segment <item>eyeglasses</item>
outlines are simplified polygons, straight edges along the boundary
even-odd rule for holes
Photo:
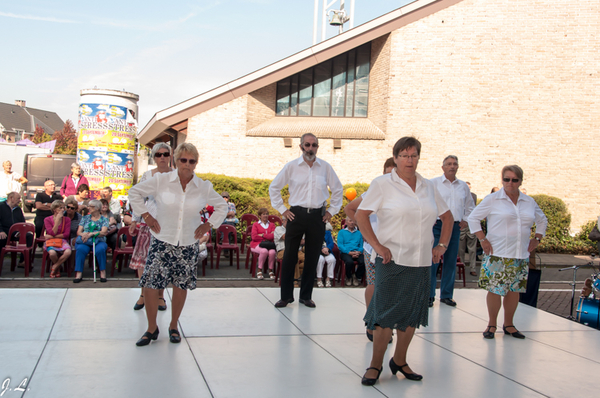
[[[406,160],[410,158],[410,159],[415,160],[417,160],[419,157],[419,155],[415,154],[411,155],[407,155],[403,154],[404,155],[398,155],[402,160]]]
[[[229,199],[229,197],[227,196],[223,196],[224,199]]]
[[[314,148],[318,148],[318,144],[316,143],[312,143],[312,144],[307,142],[302,145],[306,148],[310,148],[312,146]]]
[[[517,178],[503,178],[503,181],[506,182],[510,182],[512,181],[514,183],[518,183],[520,180]]]
[[[78,207],[68,206],[66,207],[71,210],[76,210],[77,208]]]
[[[167,153],[155,153],[154,157],[156,158],[165,157],[165,158],[170,157],[170,153],[166,152]]]
[[[179,161],[184,164],[188,163],[188,160],[190,165],[193,165],[197,163],[197,160],[194,159],[180,158]]]

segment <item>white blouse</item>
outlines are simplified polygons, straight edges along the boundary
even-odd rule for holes
[[[487,218],[487,238],[492,246],[493,256],[515,259],[524,259],[529,258],[528,246],[530,238],[531,228],[535,222],[536,232],[544,236],[547,228],[547,219],[533,198],[520,192],[516,206],[506,194],[504,187],[495,193],[487,195],[471,214],[468,220],[471,233],[475,233],[482,230],[480,221]]]
[[[129,190],[130,203],[134,212],[141,215],[148,211],[144,199],[150,196],[154,197],[158,213],[155,217],[159,224],[161,229],[159,233],[151,232],[153,236],[162,241],[173,245],[188,246],[195,243],[194,232],[202,223],[200,211],[207,205],[214,206],[214,211],[208,221],[214,228],[218,228],[224,220],[228,210],[228,206],[224,199],[214,190],[211,182],[203,180],[194,175],[183,192],[177,170],[166,173],[156,173],[153,178],[137,184]]]
[[[391,173],[381,176],[373,180],[359,207],[359,210],[370,210],[376,213],[378,221],[376,236],[380,244],[388,248],[391,252],[394,264],[413,267],[430,267],[432,260],[432,249],[434,241],[433,227],[439,215],[446,213],[449,209],[432,182],[417,174],[416,190],[414,192],[408,184],[397,175],[396,168]]]

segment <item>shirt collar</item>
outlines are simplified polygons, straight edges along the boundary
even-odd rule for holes
[[[307,165],[308,167],[308,165],[305,161],[303,156],[300,156],[297,161],[297,165],[302,165],[303,163]],[[314,164],[321,165],[320,159],[317,157],[316,156]]]
[[[407,185],[406,182],[399,177],[396,171],[395,167],[391,173],[390,172],[392,181],[399,184],[403,183]],[[417,172],[415,172],[417,182],[416,186],[419,187],[423,180],[423,177]]]
[[[450,180],[446,178],[445,174],[442,174],[442,181],[443,183],[447,181],[451,184],[453,184],[458,182],[458,177],[457,179],[456,177],[454,181],[450,181]]]
[[[169,181],[171,182],[180,181],[179,178],[177,170],[176,169],[170,172]],[[200,183],[200,178],[198,177],[194,174],[191,181],[196,187],[199,187]]]
[[[502,188],[494,194],[498,194],[497,195],[495,199],[506,199],[510,200],[510,199],[503,188]],[[519,191],[519,196],[517,201],[520,201],[525,200],[525,195],[523,194]]]

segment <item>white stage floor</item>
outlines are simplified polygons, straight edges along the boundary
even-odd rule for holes
[[[364,314],[364,290],[355,288],[315,289],[313,296],[318,308],[312,310],[296,302],[281,310],[272,306],[279,299],[279,288],[204,288],[191,291],[179,323],[184,338],[181,344],[170,344],[168,338],[170,310],[159,314],[160,338],[145,348],[134,345],[146,328],[145,312],[132,310],[140,289],[90,289],[1,289],[0,369],[3,397],[221,397],[387,397],[407,396],[430,397],[557,397],[597,395],[596,377],[600,374],[600,335],[597,330],[521,304],[515,317],[515,324],[528,338],[522,341],[498,332],[494,340],[482,339],[487,317],[484,290],[455,290],[456,309],[437,302],[430,312],[429,326],[418,330],[409,350],[409,365],[424,376],[423,382],[408,381],[400,373],[393,377],[387,365],[394,346],[389,347],[380,381],[373,387],[361,386],[360,380],[370,360],[372,345],[366,338],[362,318]],[[21,385],[26,391],[14,390]]]

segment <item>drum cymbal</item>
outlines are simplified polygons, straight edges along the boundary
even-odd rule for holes
[[[590,262],[595,262],[600,263],[600,257],[598,257],[592,258],[591,256],[587,256],[582,255],[578,256],[573,256],[577,259],[584,260]]]

